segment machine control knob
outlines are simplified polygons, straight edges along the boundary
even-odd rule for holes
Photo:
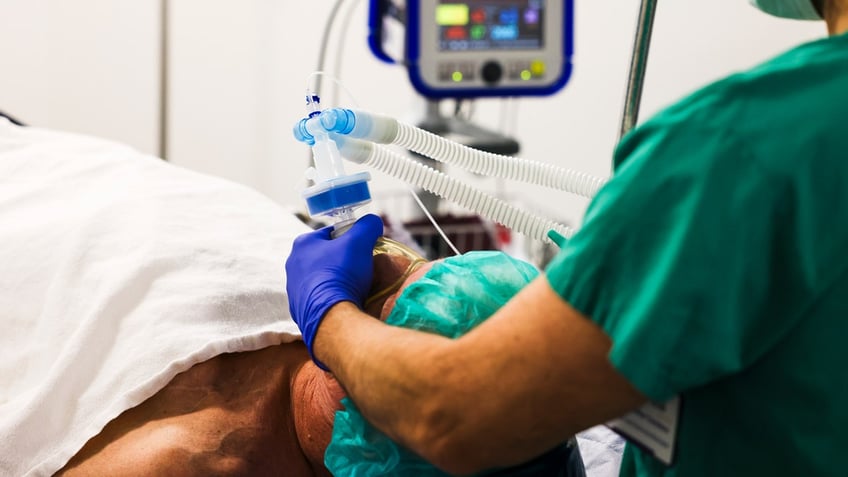
[[[483,64],[481,71],[481,76],[484,82],[490,85],[494,85],[500,81],[503,75],[503,68],[498,62],[494,61],[488,61]]]

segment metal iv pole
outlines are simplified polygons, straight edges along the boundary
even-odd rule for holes
[[[626,95],[619,136],[619,142],[629,131],[633,129],[638,121],[639,111],[643,89],[654,19],[658,0],[642,0],[634,43]]]
[[[169,56],[170,28],[169,21],[168,0],[160,0],[160,42],[159,46],[160,62],[159,80],[160,84],[159,95],[159,124],[158,135],[159,149],[158,154],[161,159],[166,160],[168,155],[169,103]]]

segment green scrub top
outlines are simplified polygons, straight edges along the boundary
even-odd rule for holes
[[[707,87],[667,109],[627,136],[615,151],[615,175],[590,204],[582,227],[545,271],[557,294],[599,325],[613,341],[609,359],[618,371],[649,398],[659,403],[680,394],[682,407],[675,463],[670,468],[629,444],[620,473],[625,476],[848,475],[848,236],[848,34],[802,45],[748,72],[737,74]]]

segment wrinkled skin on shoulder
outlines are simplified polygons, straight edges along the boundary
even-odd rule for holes
[[[340,402],[345,395],[344,391],[336,380],[329,374],[308,361],[301,368],[292,383],[292,393],[294,405],[292,411],[295,426],[300,447],[314,467],[320,469],[319,475],[330,475],[323,466],[324,453],[331,440],[335,412],[342,409]]]
[[[280,470],[289,475],[307,476],[314,475],[310,464],[299,447],[292,412],[291,383],[308,358],[302,343],[292,343],[250,352],[221,355],[199,364],[180,374],[150,399],[127,411],[111,422],[76,455],[59,474],[71,476],[106,475],[280,475]]]
[[[286,475],[293,477],[330,476],[323,464],[324,452],[331,439],[334,413],[341,408],[340,401],[346,394],[336,380],[311,362],[302,342],[298,341],[250,352],[221,355],[199,364],[180,374],[155,395],[140,405],[126,411],[107,425],[102,432],[90,440],[57,475],[68,476],[202,475],[239,476]],[[378,254],[374,260],[375,268],[373,290],[383,290],[396,283],[409,266],[409,258]],[[368,305],[367,313],[385,320],[400,289]]]

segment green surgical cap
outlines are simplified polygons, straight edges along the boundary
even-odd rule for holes
[[[396,302],[386,322],[391,325],[434,333],[453,338],[461,336],[491,316],[540,273],[531,265],[500,252],[471,252],[436,263],[425,275],[406,287]],[[346,409],[336,412],[332,438],[325,454],[325,464],[334,476],[443,476],[447,475],[408,450],[396,444],[366,421],[352,402],[346,398],[342,402]]]

